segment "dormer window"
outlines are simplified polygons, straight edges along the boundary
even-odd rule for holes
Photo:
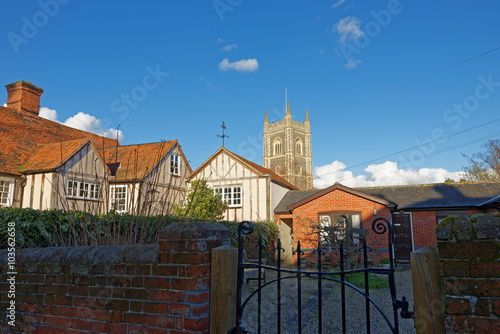
[[[170,157],[170,174],[180,176],[180,169],[181,161],[180,156],[172,154]]]
[[[116,176],[117,171],[121,166],[121,162],[117,162],[113,163],[107,163],[108,168],[112,177]]]

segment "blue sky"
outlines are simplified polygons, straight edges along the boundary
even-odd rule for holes
[[[461,155],[477,152],[488,138],[498,138],[500,112],[500,49],[449,68],[500,46],[500,3],[496,1],[313,1],[258,1],[236,0],[196,1],[108,1],[42,0],[4,3],[0,30],[0,70],[3,85],[20,80],[29,81],[45,90],[41,100],[45,116],[80,128],[110,134],[119,126],[123,136],[122,145],[178,139],[194,170],[218,148],[221,121],[227,124],[226,148],[262,165],[262,123],[266,107],[271,121],[279,120],[284,113],[286,88],[293,118],[303,122],[306,106],[311,120],[315,185],[322,188],[336,181],[353,186],[362,186],[443,181],[445,176],[455,176],[467,162]],[[7,102],[6,91],[0,90],[0,104]]]

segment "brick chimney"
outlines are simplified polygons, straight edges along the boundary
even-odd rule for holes
[[[7,90],[8,95],[7,102],[7,107],[19,111],[26,111],[38,115],[40,107],[40,97],[44,90],[26,81],[18,81],[13,83],[12,83],[5,86]]]

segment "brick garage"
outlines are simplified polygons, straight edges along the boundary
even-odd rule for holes
[[[391,204],[386,202],[385,204],[348,192],[340,188],[336,188],[321,195],[303,204],[298,203],[296,208],[292,209],[293,217],[293,225],[294,247],[297,248],[297,241],[300,240],[303,248],[307,250],[311,250],[317,247],[317,239],[310,235],[313,229],[313,225],[317,224],[319,214],[325,212],[358,212],[361,214],[360,227],[368,231],[367,241],[375,252],[371,254],[371,260],[378,260],[383,257],[388,257],[387,250],[387,234],[381,235],[375,234],[370,227],[374,218],[382,217],[390,220],[391,216],[390,208],[386,206]],[[383,253],[377,253],[378,249],[385,250]],[[373,215],[375,209],[377,214]]]
[[[500,202],[500,184],[495,183],[465,184],[432,184],[405,186],[359,188],[349,188],[337,183],[332,186],[323,190],[307,191],[289,191],[275,209],[275,221],[289,225],[293,234],[293,247],[296,248],[300,239],[302,248],[315,248],[317,241],[311,243],[311,224],[317,224],[319,215],[325,212],[336,212],[340,214],[344,212],[358,212],[361,216],[361,228],[368,230],[371,246],[375,251],[370,255],[375,262],[387,256],[387,235],[376,235],[372,230],[371,225],[373,220],[378,217],[386,218],[394,222],[395,218],[405,215],[407,220],[408,229],[404,231],[396,226],[396,258],[400,260],[409,260],[409,252],[424,247],[437,245],[435,230],[437,223],[450,214],[461,215],[468,215],[483,212],[496,212]],[[403,247],[404,258],[398,254],[398,247]]]

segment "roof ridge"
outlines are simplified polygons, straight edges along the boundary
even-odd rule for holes
[[[379,186],[363,187],[356,187],[352,189],[367,189],[388,188],[398,188],[423,187],[429,187],[438,185],[451,186],[473,185],[486,184],[500,184],[500,182],[476,182],[454,183],[448,183],[442,182],[444,183],[424,183],[420,184],[402,185]]]
[[[118,148],[123,148],[135,146],[151,145],[156,144],[168,143],[178,141],[177,139],[171,139],[173,140],[161,141],[149,143],[132,144],[126,145],[119,145]],[[110,147],[99,148],[100,150],[105,149],[103,150],[110,149],[114,149],[117,147],[115,146],[108,146]]]

